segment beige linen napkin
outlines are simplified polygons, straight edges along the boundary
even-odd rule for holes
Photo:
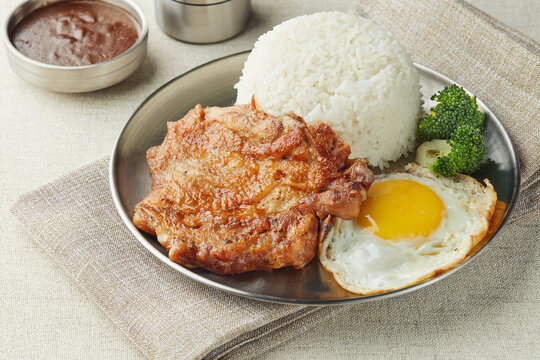
[[[233,296],[194,282],[159,262],[132,237],[115,211],[108,188],[107,173],[108,159],[102,159],[20,197],[12,209],[32,238],[48,252],[146,356],[157,359],[168,358],[193,359],[218,357],[236,359],[248,358],[288,339],[344,309],[344,307],[312,307],[269,304]],[[475,92],[501,119],[511,135],[520,155],[522,175],[522,192],[514,216],[518,220],[539,207],[539,176],[540,136],[538,125],[540,105],[540,47],[515,31],[507,28],[462,2],[432,0],[420,2],[412,0],[358,0],[353,9],[391,30],[409,50],[415,60],[449,76]]]
[[[19,198],[12,210],[27,231],[98,305],[147,357],[159,359],[246,358],[288,339],[342,309],[338,307],[308,307],[266,303],[234,296],[195,282],[160,262],[133,237],[116,212],[108,186],[108,159],[103,159],[88,165]]]

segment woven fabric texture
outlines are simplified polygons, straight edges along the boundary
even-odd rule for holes
[[[242,347],[253,340],[268,335],[278,341],[283,341],[306,329],[305,323],[315,324],[342,309],[338,307],[314,307],[273,304],[233,296],[194,281],[180,274],[159,261],[132,236],[116,212],[109,189],[108,180],[108,159],[102,159],[82,168],[21,197],[11,211],[21,220],[25,229],[61,266],[128,336],[147,357],[157,359],[193,359],[222,357],[233,351],[240,356]],[[278,333],[286,329],[286,336]]]

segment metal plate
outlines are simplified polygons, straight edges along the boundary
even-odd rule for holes
[[[504,201],[501,220],[492,235],[479,250],[457,267],[429,280],[396,291],[370,296],[360,296],[342,289],[335,281],[332,275],[322,268],[317,258],[302,270],[288,268],[266,272],[259,271],[230,276],[217,275],[202,269],[190,270],[170,261],[165,250],[154,236],[141,232],[131,223],[132,209],[150,190],[151,178],[145,158],[147,149],[162,142],[166,133],[166,122],[180,119],[199,102],[203,106],[228,106],[234,103],[236,96],[233,86],[238,80],[249,52],[244,52],[213,61],[192,70],[172,80],[157,90],[145,100],[133,114],[123,128],[114,147],[110,168],[110,181],[113,198],[118,211],[127,226],[141,244],[162,261],[182,274],[207,285],[238,295],[268,301],[287,303],[318,305],[353,303],[379,299],[405,293],[433,283],[456,271],[472,260],[489,243],[504,224],[509,215],[519,188],[519,170],[517,158],[509,136],[495,115],[478,99],[479,108],[487,114],[485,134],[488,148],[487,156],[495,162],[474,176],[479,179],[490,178],[500,200]],[[450,79],[421,65],[415,64],[419,72],[425,106],[429,106],[429,95],[453,83]]]

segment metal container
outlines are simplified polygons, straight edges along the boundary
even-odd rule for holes
[[[251,9],[251,0],[155,0],[155,9],[157,22],[163,31],[170,36],[181,41],[193,43],[213,43],[223,41],[238,35],[244,29],[248,22]]]
[[[2,29],[2,35],[9,63],[15,73],[28,82],[53,91],[72,93],[88,92],[108,87],[125,79],[138,69],[144,60],[147,52],[148,25],[143,12],[133,0],[107,0],[108,3],[121,7],[131,13],[138,22],[140,27],[139,38],[132,47],[122,54],[109,60],[90,65],[78,66],[61,66],[48,64],[37,61],[23,55],[15,48],[10,39],[10,33],[19,22],[32,11],[47,3],[51,4],[51,0],[29,0],[17,7],[9,16]]]

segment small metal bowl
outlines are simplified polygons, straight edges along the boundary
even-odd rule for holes
[[[53,91],[71,93],[87,92],[105,88],[124,80],[137,70],[144,60],[147,52],[148,25],[143,12],[133,0],[107,0],[108,3],[118,6],[128,11],[138,21],[140,28],[139,37],[133,46],[120,55],[109,60],[89,65],[79,66],[60,66],[43,63],[32,59],[20,53],[14,46],[10,39],[11,32],[18,23],[31,12],[45,4],[50,4],[51,0],[29,0],[17,7],[9,16],[2,29],[2,35],[9,63],[14,72],[25,80],[33,84]]]
[[[251,10],[251,0],[155,0],[155,10],[157,22],[163,31],[170,36],[174,38],[185,42],[202,44],[220,42],[236,36],[244,29],[248,22]]]

